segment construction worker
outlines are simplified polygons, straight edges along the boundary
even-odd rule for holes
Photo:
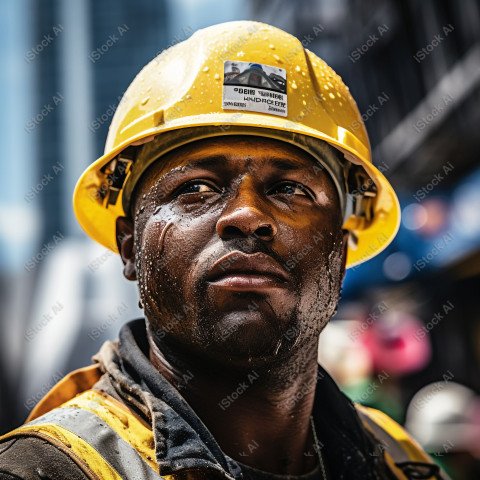
[[[168,49],[143,68],[127,90],[111,122],[104,155],[86,169],[76,186],[72,200],[76,217],[88,235],[122,257],[125,278],[137,282],[145,317],[122,326],[118,341],[107,341],[93,358],[94,364],[68,374],[36,405],[25,424],[0,438],[0,478],[137,479],[368,479],[447,478],[407,432],[382,412],[352,403],[317,361],[318,336],[336,310],[345,269],[360,264],[383,250],[396,234],[400,218],[397,196],[381,172],[372,164],[368,136],[354,100],[338,75],[290,34],[260,22],[236,21],[199,30],[187,40]]]

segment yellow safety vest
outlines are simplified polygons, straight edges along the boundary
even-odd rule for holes
[[[124,405],[109,395],[91,388],[101,375],[98,365],[94,364],[71,372],[53,387],[40,401],[32,411],[22,426],[0,437],[1,442],[15,437],[32,436],[44,439],[66,453],[89,478],[104,480],[164,479],[169,480],[179,480],[179,475],[161,475],[156,461],[154,439],[151,426]],[[398,479],[409,480],[396,464],[403,462],[422,462],[432,464],[432,460],[400,425],[379,410],[355,404],[363,424],[379,439],[385,448],[382,452],[391,470]],[[193,480],[205,477],[193,475],[186,478]]]

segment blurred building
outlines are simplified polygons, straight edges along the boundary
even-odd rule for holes
[[[133,76],[167,44],[169,36],[166,1],[142,0],[135,2],[46,1],[25,0],[21,2],[11,1],[4,5],[7,15],[3,18],[17,21],[10,27],[17,38],[7,45],[12,56],[9,71],[17,71],[28,97],[9,106],[13,113],[18,106],[29,111],[11,130],[17,141],[10,148],[10,158],[17,150],[19,159],[12,170],[23,182],[12,197],[12,203],[19,205],[17,209],[29,209],[38,229],[30,231],[19,255],[21,259],[9,270],[2,264],[2,273],[8,272],[6,290],[11,292],[3,301],[2,335],[5,345],[3,362],[9,401],[1,413],[5,414],[2,431],[21,421],[40,397],[67,372],[88,362],[105,339],[115,337],[122,323],[139,315],[135,286],[122,278],[120,260],[86,239],[73,218],[71,199],[75,182],[84,168],[102,153],[108,127],[116,107]],[[11,81],[3,92],[21,91],[15,81]],[[5,250],[15,252],[19,246],[14,240]],[[11,318],[19,322],[12,325]]]

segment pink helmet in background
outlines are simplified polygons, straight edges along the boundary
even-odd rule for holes
[[[374,370],[383,371],[396,375],[403,375],[420,370],[427,365],[431,357],[431,347],[428,333],[420,320],[404,312],[396,310],[389,310],[376,320],[363,334],[362,340],[372,356]]]

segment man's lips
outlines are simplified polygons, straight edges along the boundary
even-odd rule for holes
[[[243,290],[278,288],[285,288],[289,282],[290,278],[286,271],[281,268],[271,257],[262,253],[248,254],[238,251],[233,251],[216,261],[210,270],[207,276],[207,280],[210,284],[228,289]]]
[[[232,273],[220,277],[216,280],[210,282],[210,284],[215,286],[233,290],[244,290],[278,288],[286,288],[286,282],[281,280],[277,277],[263,274],[241,273]]]

